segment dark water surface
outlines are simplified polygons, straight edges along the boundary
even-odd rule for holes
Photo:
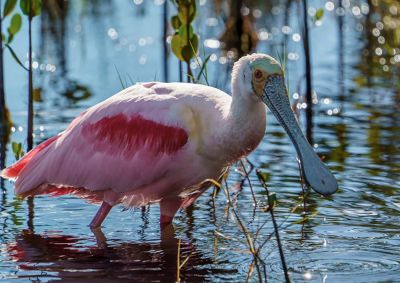
[[[338,179],[339,191],[331,197],[323,198],[312,192],[307,197],[303,209],[298,167],[293,147],[274,117],[269,114],[265,140],[248,159],[266,174],[270,191],[276,193],[278,200],[275,213],[290,275],[294,282],[400,282],[400,44],[400,4],[396,1],[342,1],[342,7],[338,7],[338,1],[309,1],[311,15],[319,8],[326,10],[322,20],[310,24],[313,76],[315,94],[313,140],[314,146]],[[188,257],[180,272],[181,280],[189,282],[231,282],[258,281],[257,267],[251,269],[253,258],[233,210],[238,212],[242,222],[260,249],[260,274],[271,282],[283,282],[284,278],[270,215],[265,210],[266,194],[253,171],[249,177],[259,205],[255,207],[248,182],[239,169],[233,168],[227,181],[233,208],[229,206],[224,191],[219,191],[213,200],[213,189],[208,190],[189,210],[179,212],[172,227],[160,234],[158,206],[129,210],[115,206],[100,232],[92,233],[87,225],[98,208],[72,196],[53,197],[41,196],[34,199],[33,205],[14,197],[12,182],[2,181],[3,192],[0,201],[0,282],[44,282],[61,280],[69,282],[173,282],[177,280],[178,246],[181,263]],[[110,4],[93,1],[69,1],[55,8],[51,6],[62,1],[47,1],[42,16],[34,20],[35,87],[41,88],[42,102],[35,103],[35,144],[40,142],[63,130],[73,118],[87,108],[122,89],[116,68],[124,84],[140,81],[164,80],[162,38],[163,1],[114,1]],[[249,0],[249,9],[241,9],[246,21],[254,21],[253,39],[249,36],[248,46],[254,44],[258,36],[257,51],[282,56],[285,45],[291,99],[300,116],[300,122],[304,124],[304,105],[301,96],[304,92],[304,59],[299,15],[301,8],[296,1],[268,1],[272,4],[258,5]],[[228,91],[233,52],[224,53],[222,49],[237,46],[225,33],[225,23],[233,13],[222,4],[222,13],[211,1],[201,0],[199,4],[199,18],[194,27],[201,36],[206,55],[212,54],[207,66],[210,84]],[[26,130],[27,74],[5,53],[6,98],[15,125],[8,140],[25,143]],[[27,22],[23,22],[23,32],[18,34],[13,45],[18,55],[26,61]],[[178,81],[178,61],[170,55],[168,68],[170,81]],[[9,142],[5,158],[7,166],[15,161]],[[200,69],[193,63],[193,72]],[[170,6],[170,15],[176,11]]]

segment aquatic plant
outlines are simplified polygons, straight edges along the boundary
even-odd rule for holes
[[[171,43],[171,47],[173,52],[178,59],[182,62],[186,62],[187,68],[187,81],[190,82],[193,75],[190,66],[190,60],[195,57],[198,49],[199,39],[198,35],[194,32],[193,28],[192,23],[196,15],[196,5],[195,0],[177,0],[173,2],[177,5],[178,14],[173,16],[171,19],[171,26],[175,29],[175,33],[172,38]]]
[[[28,102],[28,112],[27,147],[27,151],[31,150],[33,146],[33,84],[32,61],[32,21],[33,17],[37,16],[41,13],[42,1],[40,0],[20,0],[20,7],[24,15],[28,16],[29,42],[29,52],[28,50],[29,65],[28,69],[29,73],[29,78],[28,91],[29,95]]]
[[[0,18],[0,30],[1,34],[0,45],[0,137],[7,136],[11,124],[11,120],[6,104],[4,88],[4,74],[3,57],[3,53],[4,47],[8,49],[15,60],[21,65],[22,64],[16,55],[14,51],[10,45],[13,40],[15,35],[20,31],[22,23],[22,19],[19,13],[13,13],[17,0],[7,0],[4,4],[3,11]],[[8,17],[11,17],[7,30],[7,34],[3,34],[3,20]],[[2,6],[2,1],[0,0],[0,9]]]
[[[312,134],[313,122],[312,118],[313,114],[312,109],[312,82],[311,63],[310,42],[309,37],[308,14],[308,8],[307,1],[303,0],[303,32],[304,34],[303,39],[303,43],[305,59],[305,65],[306,87],[306,102],[307,106],[306,111],[306,124],[307,122],[306,131],[306,136],[310,144],[312,144]]]

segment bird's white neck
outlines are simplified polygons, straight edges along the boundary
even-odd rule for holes
[[[266,123],[266,117],[265,106],[260,100],[245,96],[237,92],[233,87],[232,100],[228,116],[225,122],[225,126],[221,134],[221,139],[223,148],[221,154],[225,155],[231,162],[235,161],[242,156],[247,154],[255,149],[264,136]]]

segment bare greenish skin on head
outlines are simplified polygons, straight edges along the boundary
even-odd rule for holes
[[[281,66],[278,61],[273,58],[269,56],[262,58],[258,58],[250,63],[250,68],[251,68],[253,72],[255,69],[259,69],[267,73],[267,75],[276,74],[283,74],[283,72]]]

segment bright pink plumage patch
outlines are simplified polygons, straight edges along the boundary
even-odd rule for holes
[[[24,157],[17,162],[11,166],[3,170],[2,174],[6,177],[11,178],[16,178],[22,170],[30,161],[35,155],[44,149],[60,137],[61,135],[59,134],[43,142],[36,147],[25,155]]]
[[[22,196],[33,196],[37,195],[48,194],[52,196],[59,196],[68,194],[72,194],[79,197],[84,199],[90,203],[102,203],[104,195],[104,191],[91,191],[82,187],[63,186],[59,186],[48,184],[44,184],[25,194]]]
[[[122,153],[128,158],[136,153],[139,149],[143,148],[148,149],[149,153],[154,154],[171,154],[179,150],[187,143],[188,135],[182,128],[160,124],[160,123],[145,119],[141,115],[136,115],[132,117],[128,117],[122,114],[103,118],[95,123],[84,126],[83,132],[85,137],[95,141],[96,150],[110,154],[115,154]]]

